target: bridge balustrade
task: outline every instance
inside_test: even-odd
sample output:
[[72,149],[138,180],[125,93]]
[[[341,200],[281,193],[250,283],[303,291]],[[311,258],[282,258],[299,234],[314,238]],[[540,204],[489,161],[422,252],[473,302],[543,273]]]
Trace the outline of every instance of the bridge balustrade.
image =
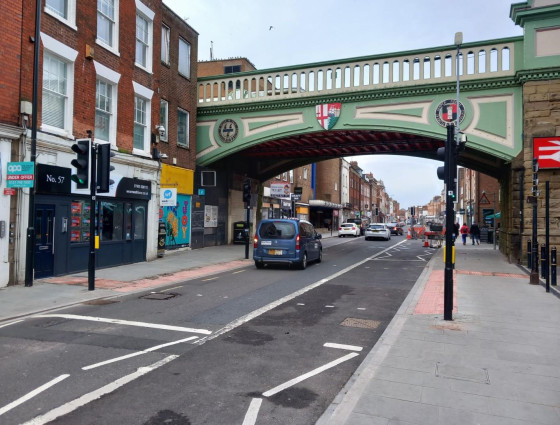
[[[199,107],[223,105],[224,104],[286,99],[345,93],[454,82],[457,78],[456,48],[434,49],[407,52],[396,55],[383,55],[264,70],[252,71],[215,77],[203,77],[198,79]],[[461,46],[459,60],[459,74],[462,81],[511,76],[515,75],[515,50],[516,42],[521,43],[523,38],[519,37],[492,42],[466,44]]]

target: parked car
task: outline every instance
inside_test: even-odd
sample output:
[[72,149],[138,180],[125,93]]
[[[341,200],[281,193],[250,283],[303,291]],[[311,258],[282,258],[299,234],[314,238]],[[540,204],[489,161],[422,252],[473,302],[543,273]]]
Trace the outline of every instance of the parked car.
[[353,223],[348,222],[346,223],[342,223],[339,227],[338,231],[338,235],[339,237],[352,236],[356,237],[361,235],[359,224]]
[[396,223],[397,222],[393,222],[391,223],[387,223],[387,227],[388,227],[392,235],[403,235],[403,228]]
[[254,238],[254,245],[253,258],[256,266],[259,270],[268,264],[281,264],[296,265],[301,269],[305,269],[310,261],[322,262],[322,251],[321,234],[317,233],[315,229],[311,223],[307,221],[298,219],[266,219],[259,222]]
[[375,223],[368,226],[365,231],[365,240],[368,240],[380,238],[387,240],[387,241],[391,239],[391,233],[389,229],[385,224],[379,223],[375,224]]

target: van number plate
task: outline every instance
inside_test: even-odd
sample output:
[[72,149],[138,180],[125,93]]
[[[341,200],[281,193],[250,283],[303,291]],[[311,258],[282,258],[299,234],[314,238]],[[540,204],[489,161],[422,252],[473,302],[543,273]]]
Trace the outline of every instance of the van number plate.
[[283,255],[283,251],[281,250],[269,250],[269,255]]

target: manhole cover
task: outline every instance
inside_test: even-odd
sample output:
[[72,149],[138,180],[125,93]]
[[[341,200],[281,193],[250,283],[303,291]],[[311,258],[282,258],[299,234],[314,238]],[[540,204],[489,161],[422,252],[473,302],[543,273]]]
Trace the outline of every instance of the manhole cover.
[[158,300],[167,300],[175,297],[179,295],[180,294],[174,293],[153,293],[143,296],[139,297],[143,299]]
[[369,329],[375,329],[382,323],[379,321],[372,320],[353,318],[347,318],[342,322],[341,321],[340,325],[349,327],[353,327]]
[[82,304],[87,305],[106,305],[120,302],[116,300],[100,299],[96,299],[98,300],[91,300],[83,302]]

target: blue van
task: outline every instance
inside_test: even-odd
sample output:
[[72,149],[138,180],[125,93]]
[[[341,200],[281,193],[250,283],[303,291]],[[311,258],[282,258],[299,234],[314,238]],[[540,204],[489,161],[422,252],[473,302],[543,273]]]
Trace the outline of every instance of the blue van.
[[256,266],[259,270],[267,264],[281,264],[296,265],[301,269],[305,269],[310,261],[322,262],[322,250],[321,235],[317,233],[312,224],[307,221],[298,219],[265,219],[260,222],[255,233],[253,257]]

